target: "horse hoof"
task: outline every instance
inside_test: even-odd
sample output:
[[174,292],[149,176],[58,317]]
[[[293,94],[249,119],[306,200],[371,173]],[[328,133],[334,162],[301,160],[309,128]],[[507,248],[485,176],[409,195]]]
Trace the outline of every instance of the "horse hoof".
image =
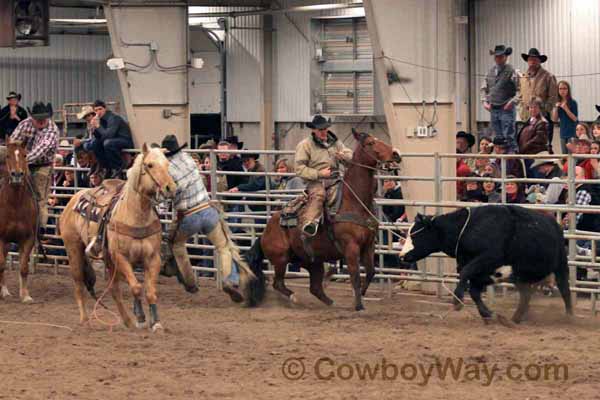
[[291,294],[289,298],[292,303],[295,304],[300,304],[300,302],[297,296],[295,295],[297,294]]
[[10,297],[11,295],[11,294],[6,286],[3,286],[0,290],[0,296],[3,298]]
[[24,297],[23,296],[22,302],[26,304],[29,303],[33,303],[33,299],[28,295]]
[[223,291],[229,295],[232,301],[236,303],[240,303],[244,301],[244,299],[242,295],[235,289],[229,286],[224,286]]
[[161,323],[159,322],[158,322],[152,326],[152,330],[154,333],[163,332],[164,332],[164,329]]
[[457,311],[459,311],[463,309],[464,305],[463,303],[458,302],[454,302],[454,309]]
[[136,322],[135,324],[137,329],[142,329],[146,328],[147,324],[145,320],[144,322]]
[[497,321],[502,325],[509,328],[514,328],[515,326],[515,324],[505,317],[503,315],[496,313],[495,316]]

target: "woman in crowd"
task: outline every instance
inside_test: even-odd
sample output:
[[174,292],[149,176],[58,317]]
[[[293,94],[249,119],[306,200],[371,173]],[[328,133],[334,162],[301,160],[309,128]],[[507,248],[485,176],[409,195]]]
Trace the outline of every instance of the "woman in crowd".
[[[304,189],[304,184],[303,180],[299,177],[295,176],[276,176],[273,180],[275,190],[287,190]],[[280,173],[291,173],[293,172],[290,167],[287,159],[283,158],[275,161],[275,172]]]
[[[482,136],[480,139],[479,148],[479,154],[485,155],[487,154],[491,154],[493,149],[492,142],[490,138],[486,136]],[[486,165],[490,164],[491,160],[490,158],[478,158],[474,160],[474,165],[475,171],[478,175],[482,175],[484,173],[484,169]]]
[[600,121],[597,120],[597,121],[592,124],[592,136],[594,141],[600,141]]
[[500,172],[495,163],[490,163],[484,167],[483,172],[484,175],[490,175],[495,178],[499,178],[500,176]]
[[[529,108],[530,118],[520,131],[518,132],[516,137],[518,148],[520,154],[536,154],[549,151],[548,144],[548,123],[541,113],[541,109],[543,105],[542,100],[535,96],[529,103]],[[533,163],[533,159],[524,159],[526,174],[527,177],[536,177],[535,171],[531,170],[529,166]]]
[[[461,200],[467,202],[487,202],[487,196],[484,195],[481,181],[467,181],[465,185],[465,192]],[[475,173],[471,173],[467,176],[470,178],[477,178],[480,176]]]
[[[523,186],[522,184],[515,182],[505,182],[506,197],[507,203],[512,204],[521,204],[526,203],[526,198]],[[507,178],[510,179],[514,179],[517,178],[513,175],[508,175]]]
[[[484,195],[487,197],[487,203],[501,203],[501,196],[498,190],[498,185],[496,182],[488,181],[484,181],[482,185]],[[490,174],[484,174],[482,178],[494,178],[494,176]]]
[[559,99],[552,111],[552,121],[560,123],[560,141],[562,153],[566,155],[568,151],[567,146],[568,141],[575,136],[575,130],[578,118],[578,106],[576,101],[572,97],[570,84],[565,81],[560,81],[558,84]]

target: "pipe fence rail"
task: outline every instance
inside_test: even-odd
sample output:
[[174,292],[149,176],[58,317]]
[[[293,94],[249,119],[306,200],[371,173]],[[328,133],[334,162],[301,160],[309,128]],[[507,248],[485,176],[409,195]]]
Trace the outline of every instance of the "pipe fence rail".
[[[571,288],[575,302],[579,292],[590,295],[592,315],[596,315],[596,305],[600,291],[600,258],[597,254],[600,232],[589,232],[576,229],[577,214],[600,214],[600,206],[577,206],[574,201],[578,184],[600,184],[600,179],[578,180],[575,176],[575,166],[579,159],[600,159],[599,155],[529,155],[430,153],[401,153],[402,159],[417,158],[434,166],[432,176],[404,176],[400,167],[397,176],[383,171],[377,174],[376,214],[379,220],[378,241],[375,254],[377,259],[375,279],[379,281],[381,292],[391,296],[393,289],[392,282],[411,281],[436,284],[435,293],[439,296],[448,295],[444,285],[457,283],[457,273],[444,271],[443,261],[449,258],[441,253],[428,256],[428,264],[437,263],[436,268],[428,268],[420,261],[417,270],[386,266],[386,257],[398,255],[401,247],[397,234],[405,235],[411,224],[407,222],[387,221],[383,212],[383,206],[405,207],[412,214],[419,212],[439,215],[444,210],[495,204],[478,203],[450,200],[445,196],[451,185],[460,182],[493,182],[500,185],[501,204],[507,204],[506,183],[513,182],[520,184],[562,184],[567,194],[566,204],[519,204],[526,208],[552,213],[560,224],[567,221],[564,231],[568,246]],[[301,194],[303,190],[286,190],[282,188],[286,178],[295,177],[294,173],[279,173],[273,170],[275,161],[280,158],[293,159],[294,151],[270,150],[205,150],[187,150],[185,151],[209,159],[210,169],[200,171],[209,186],[211,199],[221,204],[225,216],[233,232],[233,239],[242,250],[247,250],[260,235],[270,217],[290,200]],[[41,255],[33,254],[33,273],[36,266],[52,268],[56,274],[62,268],[66,268],[68,261],[62,242],[56,231],[57,221],[69,198],[80,189],[79,174],[89,172],[88,168],[72,166],[54,167],[55,174],[71,170],[74,178],[72,186],[52,186],[51,192],[57,203],[50,208],[47,239],[43,245],[48,253],[48,262],[41,262]],[[568,168],[564,179],[523,178],[507,178],[506,165],[508,159],[543,159],[556,160],[557,158],[566,159]],[[500,177],[473,177],[443,176],[442,167],[444,160],[471,159],[500,159]],[[215,278],[220,288],[219,272],[215,268],[214,246],[210,245],[205,236],[196,235],[189,240],[187,247],[194,269],[199,275]],[[429,183],[433,195],[431,200],[392,200],[383,197],[383,180]],[[225,171],[218,169],[218,158],[242,154],[260,154],[265,172]],[[265,176],[265,189],[257,192],[232,192],[219,190],[227,176]],[[171,204],[159,205],[159,212],[165,233],[175,217]],[[499,284],[488,288],[487,296],[493,301],[499,287],[505,295],[511,284]],[[577,280],[577,268],[583,268],[588,272],[589,280]],[[308,272],[287,271],[290,277],[308,278]],[[10,251],[7,263],[11,269],[18,256],[16,252]],[[349,279],[349,274],[339,271],[331,278],[338,279]],[[591,243],[589,250],[577,245],[587,241]],[[273,275],[272,267],[267,263],[266,275]],[[63,152],[73,151],[73,147],[60,147]],[[131,149],[127,152],[138,153],[137,149]]]

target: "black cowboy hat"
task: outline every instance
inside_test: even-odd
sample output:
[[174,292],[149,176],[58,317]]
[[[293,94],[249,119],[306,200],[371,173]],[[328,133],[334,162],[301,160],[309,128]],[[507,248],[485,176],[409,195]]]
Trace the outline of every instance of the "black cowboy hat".
[[[258,160],[260,156],[259,154],[255,153],[245,153],[241,154],[241,159],[242,161],[246,159],[251,159]],[[246,150],[248,149],[243,149]]]
[[169,157],[174,155],[189,145],[187,142],[180,146],[179,145],[176,135],[168,135],[162,140],[161,147],[167,150],[165,156]]
[[330,128],[328,127],[332,126],[330,118],[329,120],[320,115],[315,115],[312,121],[307,123],[306,126],[312,129],[320,129],[318,130]]
[[495,146],[504,147],[508,146],[508,143],[506,138],[504,137],[500,137],[496,136],[498,137],[494,137],[493,141],[493,145]]
[[595,105],[595,107],[598,113],[599,112],[600,114],[600,105]]
[[508,56],[512,54],[512,50],[514,50],[510,47],[506,47],[505,45],[496,45],[494,49],[489,51],[490,55],[499,56],[504,55]]
[[9,99],[16,98],[19,102],[21,99],[21,94],[17,94],[17,93],[13,91],[12,90],[6,98],[6,100],[11,100]]
[[521,55],[523,59],[523,60],[527,62],[529,57],[535,57],[539,58],[541,63],[542,63],[546,62],[548,57],[546,55],[542,55],[537,48],[531,48],[527,54],[526,53],[522,53]]
[[473,146],[475,143],[475,137],[470,133],[468,133],[464,131],[460,131],[456,133],[456,138],[463,138],[467,140],[469,148]]
[[240,151],[243,148],[244,144],[244,142],[240,142],[238,136],[231,136],[226,138],[226,141],[231,144],[235,144]]
[[32,118],[39,120],[51,118],[53,114],[53,109],[51,103],[45,104],[41,102],[34,102],[32,108],[28,108],[28,111]]

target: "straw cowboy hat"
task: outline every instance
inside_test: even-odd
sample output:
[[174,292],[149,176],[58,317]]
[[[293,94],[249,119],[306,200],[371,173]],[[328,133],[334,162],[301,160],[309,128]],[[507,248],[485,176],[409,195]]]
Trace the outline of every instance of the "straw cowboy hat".
[[512,50],[514,50],[510,47],[506,47],[505,45],[496,45],[494,49],[489,51],[490,55],[497,56],[505,55],[508,56],[512,54]]
[[521,55],[523,59],[523,60],[527,62],[529,57],[535,57],[539,58],[541,63],[542,63],[546,62],[548,57],[546,55],[542,55],[537,48],[531,48],[527,54],[523,53]]
[[[535,159],[533,163],[532,163],[530,167],[531,169],[536,168],[542,165],[552,163],[560,166],[559,160],[555,159]],[[543,151],[536,154],[537,155],[549,155],[551,154],[547,151]]]
[[167,151],[165,154],[166,158],[174,155],[189,145],[187,142],[180,146],[179,145],[176,135],[168,135],[162,140],[161,147],[166,149]]
[[95,115],[96,114],[92,106],[87,105],[89,106],[86,106],[82,107],[81,111],[77,114],[77,118],[81,120],[85,119],[85,117],[91,114]]

